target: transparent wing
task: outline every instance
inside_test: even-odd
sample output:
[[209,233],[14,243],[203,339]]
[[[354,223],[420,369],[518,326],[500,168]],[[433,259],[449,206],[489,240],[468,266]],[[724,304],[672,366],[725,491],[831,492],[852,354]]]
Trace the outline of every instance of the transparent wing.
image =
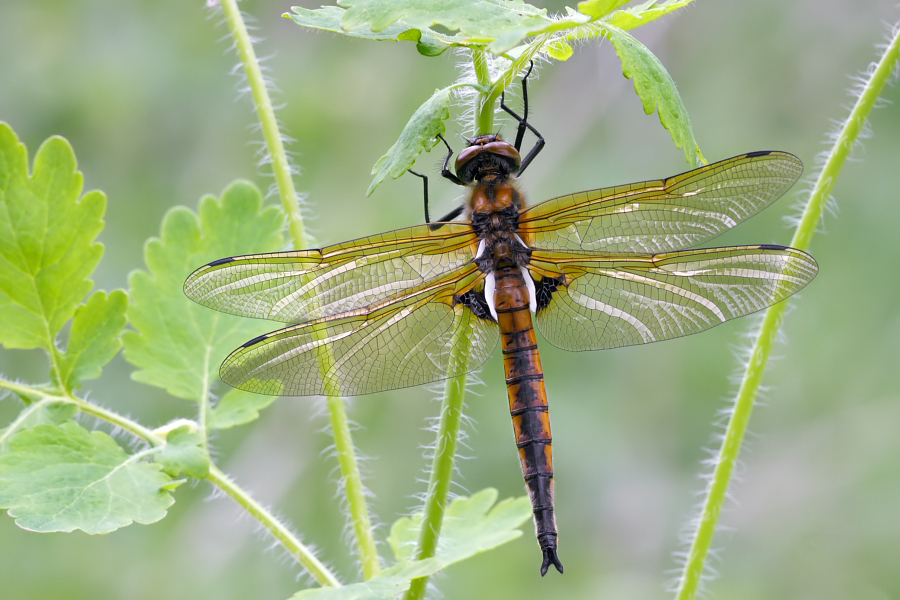
[[315,250],[248,255],[217,260],[195,271],[186,281],[184,291],[192,300],[221,312],[290,323],[299,323],[362,308],[389,298],[398,297],[424,284],[446,276],[473,259],[477,239],[469,224],[451,223],[433,232],[427,225],[393,231]]
[[476,317],[469,308],[452,302],[453,287],[448,285],[442,289],[416,293],[360,311],[321,319],[283,329],[252,340],[231,354],[222,365],[220,375],[229,385],[252,392],[275,395],[321,395],[348,396],[419,385],[462,374],[480,366],[492,352],[499,337],[497,324]]
[[553,293],[547,306],[536,314],[537,327],[550,343],[562,349],[574,351],[605,349],[664,340],[700,332],[726,321],[758,311],[786,299],[809,283],[817,273],[817,265],[812,257],[798,250],[780,246],[763,245],[702,249],[655,255],[613,255],[598,257],[579,252],[534,252],[531,266],[549,274],[555,271],[564,275],[567,282]]
[[802,173],[802,163],[796,156],[782,152],[754,152],[732,158],[662,180],[643,182],[562,196],[525,209],[520,214],[520,234],[534,248],[653,253],[684,249],[704,243],[760,211],[779,198],[792,186]]

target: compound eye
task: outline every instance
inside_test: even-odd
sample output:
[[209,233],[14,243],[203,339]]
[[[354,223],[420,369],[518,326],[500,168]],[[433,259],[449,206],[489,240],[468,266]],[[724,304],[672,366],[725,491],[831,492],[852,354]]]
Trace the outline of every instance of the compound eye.
[[498,140],[484,145],[484,150],[493,154],[509,159],[509,161],[513,166],[512,171],[517,170],[521,164],[521,158],[519,153],[513,145],[507,142]]
[[458,177],[466,183],[470,183],[472,180],[472,175],[465,167],[474,157],[481,153],[485,146],[477,145],[475,146],[471,146],[463,150],[459,153],[455,162],[455,170]]

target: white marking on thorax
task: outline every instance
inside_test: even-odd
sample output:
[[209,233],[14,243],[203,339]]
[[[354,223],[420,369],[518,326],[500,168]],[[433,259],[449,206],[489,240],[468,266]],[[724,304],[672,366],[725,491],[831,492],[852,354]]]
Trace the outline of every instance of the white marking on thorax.
[[486,242],[484,238],[482,238],[480,242],[475,256],[475,260],[481,258],[485,250],[486,246]]
[[488,306],[491,315],[495,321],[499,321],[496,311],[494,293],[495,295],[495,287],[496,283],[493,271],[486,275],[484,293],[486,302]]
[[535,284],[528,270],[524,267],[520,266],[519,269],[521,271],[529,296],[529,307],[532,313],[536,313],[537,305]]

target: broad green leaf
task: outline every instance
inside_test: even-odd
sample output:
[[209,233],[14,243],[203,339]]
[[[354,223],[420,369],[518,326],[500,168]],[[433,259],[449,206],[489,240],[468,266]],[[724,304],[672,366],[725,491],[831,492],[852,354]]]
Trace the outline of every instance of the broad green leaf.
[[577,7],[579,12],[596,19],[603,17],[631,1],[632,0],[587,0],[578,3]]
[[694,0],[670,0],[662,4],[656,4],[656,0],[649,0],[643,4],[617,11],[604,20],[607,24],[626,30],[633,29],[646,24],[670,13],[691,3]]
[[324,6],[319,9],[312,10],[299,7],[291,7],[295,14],[285,14],[301,26],[329,31],[357,38],[379,41],[411,41],[416,43],[418,52],[425,56],[438,56],[451,47],[463,45],[465,37],[461,35],[452,35],[436,32],[427,27],[411,27],[399,21],[377,32],[373,31],[366,25],[350,30],[346,30],[341,27],[341,20],[345,12],[342,8],[335,6]]
[[17,434],[10,442],[10,451],[0,456],[0,507],[6,508],[21,528],[41,532],[81,530],[91,534],[107,533],[135,522],[146,524],[161,520],[175,500],[162,488],[172,481],[157,464],[141,460],[141,455],[129,455],[108,435],[98,431],[90,432],[72,421],[59,426],[41,425]]
[[367,191],[367,197],[389,175],[395,179],[403,175],[414,163],[423,150],[430,150],[438,143],[437,135],[446,132],[444,121],[449,118],[449,107],[452,91],[449,87],[435,90],[431,98],[418,108],[404,128],[399,138],[383,157],[379,159],[373,167],[372,172],[375,176]]
[[15,419],[6,427],[0,430],[0,453],[5,452],[9,449],[9,440],[21,431],[32,428],[42,424],[58,425],[71,419],[79,411],[75,403],[57,401],[45,398],[26,405]]
[[409,588],[411,580],[431,575],[441,569],[441,563],[433,558],[428,560],[401,563],[383,571],[380,575],[367,581],[348,585],[339,588],[331,587],[325,587],[306,590],[299,592],[293,596],[291,600],[308,600],[312,598],[316,600],[393,600]]
[[660,61],[644,46],[635,38],[621,29],[604,23],[596,23],[601,33],[611,41],[621,61],[623,74],[627,78],[633,80],[635,90],[642,102],[645,113],[649,115],[658,110],[661,124],[669,131],[677,148],[683,148],[687,160],[694,168],[706,162],[695,140],[688,115],[673,81]]
[[[435,558],[441,563],[441,568],[504,544],[523,535],[519,527],[532,516],[530,501],[526,497],[512,498],[496,503],[498,493],[496,489],[488,488],[468,497],[455,498],[446,511],[437,551]],[[393,524],[388,541],[398,561],[403,562],[412,560],[424,513],[420,512],[410,517],[402,518]]]
[[196,479],[206,478],[209,473],[209,456],[203,445],[203,438],[195,428],[185,425],[170,431],[166,437],[166,444],[161,451],[154,455],[155,461],[161,465],[166,473],[174,477],[182,473]]
[[555,40],[545,45],[543,49],[550,57],[556,60],[563,61],[568,60],[574,53],[574,51],[569,43],[561,39],[559,40]]
[[110,362],[122,346],[120,335],[126,324],[126,312],[128,304],[128,296],[123,290],[117,290],[108,295],[101,291],[95,292],[84,305],[79,306],[75,313],[67,347],[59,362],[60,378],[66,390],[73,390],[81,386],[82,381],[99,377],[103,366]]
[[270,405],[277,397],[252,393],[237,389],[233,389],[226,393],[215,407],[210,410],[210,427],[216,429],[225,429],[251,422],[259,418],[259,412]]
[[73,150],[65,139],[53,136],[43,143],[35,156],[33,173],[29,175],[27,150],[7,124],[0,122],[0,343],[9,348],[43,348],[53,353],[55,337],[94,285],[89,279],[103,253],[103,245],[93,242],[103,227],[106,197],[95,190],[82,196],[83,176],[78,170]]
[[260,191],[250,182],[237,182],[225,189],[221,201],[208,195],[201,200],[199,215],[184,207],[173,208],[163,219],[161,238],[154,238],[146,245],[145,256],[149,271],[136,271],[129,277],[131,302],[128,310],[129,320],[136,331],[127,331],[123,336],[126,359],[139,369],[132,374],[135,380],[166,389],[171,395],[196,401],[206,400],[211,384],[217,380],[218,367],[228,353],[241,344],[272,327],[266,324],[213,311],[192,302],[183,294],[183,282],[197,268],[214,260],[234,255],[279,250],[282,245],[283,216],[278,208],[263,209]]

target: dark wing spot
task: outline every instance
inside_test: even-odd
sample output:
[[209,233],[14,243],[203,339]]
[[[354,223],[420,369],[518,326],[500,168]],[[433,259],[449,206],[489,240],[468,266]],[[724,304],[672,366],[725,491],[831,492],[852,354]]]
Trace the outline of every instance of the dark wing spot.
[[789,247],[781,245],[769,244],[762,244],[757,247],[762,250],[771,250],[782,251],[788,249]]
[[471,290],[463,294],[454,297],[454,304],[461,304],[469,308],[478,318],[486,320],[493,321],[483,291]]
[[264,334],[253,339],[247,342],[240,347],[244,348],[250,347],[268,338],[268,334]]
[[552,298],[552,294],[556,292],[560,286],[565,286],[565,277],[562,275],[557,278],[544,277],[539,281],[535,280],[536,299],[537,307],[536,312],[539,312],[550,304]]
[[745,156],[748,158],[753,158],[757,157],[766,156],[772,153],[772,151],[755,151],[753,152],[747,153]]
[[235,258],[233,257],[226,257],[228,258],[224,258],[216,260],[208,264],[207,266],[212,267],[218,266],[224,264],[226,264],[235,260]]

